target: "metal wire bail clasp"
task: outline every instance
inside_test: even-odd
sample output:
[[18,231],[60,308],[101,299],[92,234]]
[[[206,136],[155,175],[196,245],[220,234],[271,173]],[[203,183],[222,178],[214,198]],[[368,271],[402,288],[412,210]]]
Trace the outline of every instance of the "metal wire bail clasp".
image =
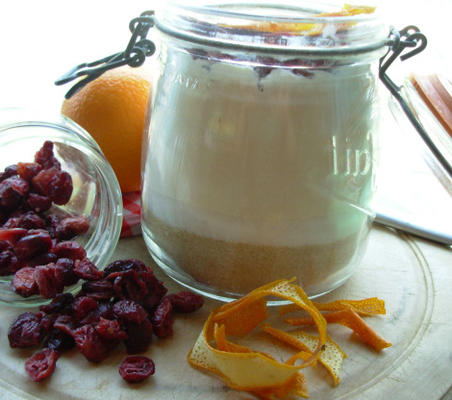
[[427,45],[427,38],[421,33],[417,27],[413,26],[409,26],[399,31],[393,29],[388,39],[388,43],[389,49],[385,56],[380,59],[379,77],[400,105],[405,114],[430,150],[447,173],[452,177],[452,168],[448,162],[436,146],[402,95],[401,87],[394,83],[387,74],[388,67],[399,57],[403,61],[423,51]]
[[96,79],[106,71],[126,64],[135,67],[142,65],[147,57],[153,55],[156,49],[155,44],[146,37],[150,28],[154,26],[154,11],[145,11],[139,17],[135,18],[130,22],[129,27],[132,35],[125,50],[106,57],[93,62],[79,64],[55,81],[55,85],[62,85],[80,77],[85,77],[80,80],[66,93],[65,98],[69,98],[91,81]]

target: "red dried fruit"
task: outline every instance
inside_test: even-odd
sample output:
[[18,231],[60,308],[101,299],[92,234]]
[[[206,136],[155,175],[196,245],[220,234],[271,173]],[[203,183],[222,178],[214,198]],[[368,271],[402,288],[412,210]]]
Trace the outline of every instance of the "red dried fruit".
[[47,228],[46,228],[52,238],[55,238],[55,234],[57,226],[60,220],[60,217],[55,214],[48,214],[46,218]]
[[125,340],[128,336],[126,332],[122,330],[120,325],[117,320],[111,320],[101,317],[98,323],[95,328],[100,335],[105,338],[110,339]]
[[147,350],[152,341],[153,327],[152,323],[146,318],[141,324],[131,323],[125,324],[125,329],[128,336],[124,343],[129,354],[134,354],[143,352]]
[[155,367],[153,362],[150,358],[143,356],[127,356],[121,363],[119,367],[119,373],[123,379],[130,383],[134,383],[142,381],[151,375],[153,375],[155,371]]
[[122,300],[117,302],[113,306],[113,311],[116,316],[123,322],[131,322],[139,324],[145,320],[148,316],[146,310],[142,306],[135,302],[131,300]]
[[46,340],[45,347],[54,350],[58,351],[60,353],[66,350],[69,350],[75,346],[75,342],[73,337],[62,331],[58,329],[53,329],[50,333],[48,339]]
[[151,319],[154,331],[157,337],[164,338],[172,335],[173,333],[172,327],[173,323],[172,314],[172,305],[171,301],[167,298],[163,298],[161,302],[157,307]]
[[50,264],[34,267],[34,278],[38,286],[40,295],[45,298],[53,298],[64,290],[64,284],[61,277],[58,273],[58,268],[56,264],[50,263]]
[[25,368],[28,374],[33,381],[39,382],[48,377],[52,374],[55,368],[58,357],[58,353],[56,350],[45,348],[32,356],[26,360],[25,364]]
[[131,270],[135,270],[136,272],[145,271],[151,271],[150,267],[148,267],[141,261],[137,259],[125,259],[123,260],[117,260],[109,264],[104,270],[104,275],[105,277],[114,272],[123,272]]
[[72,308],[72,304],[74,301],[74,296],[70,293],[61,293],[56,295],[54,299],[48,304],[40,306],[39,310],[47,314],[60,313],[65,312],[69,312]]
[[39,213],[42,212],[46,211],[50,208],[52,204],[52,199],[51,201],[50,197],[34,193],[30,193],[27,199],[27,203],[30,208]]
[[0,240],[0,251],[9,250],[13,249],[12,248],[11,244],[5,240]]
[[89,222],[87,218],[83,216],[77,216],[75,217],[68,217],[61,220],[58,224],[55,231],[55,236],[60,240],[67,240],[71,239],[76,236],[87,232],[89,228]]
[[29,189],[29,185],[27,181],[17,176],[13,176],[0,182],[0,205],[3,209],[8,210],[13,210],[17,208],[22,202],[24,198],[28,193]]
[[70,286],[78,282],[79,277],[75,275],[74,270],[74,261],[68,258],[61,258],[56,261],[57,270],[56,273],[58,279],[62,281],[64,286]]
[[57,262],[57,256],[53,253],[49,252],[47,253],[41,254],[27,261],[26,264],[31,267],[37,266],[40,265],[44,265]]
[[14,292],[24,297],[28,297],[35,294],[39,294],[39,290],[34,274],[34,268],[30,267],[24,267],[15,272],[14,277],[11,283],[11,287]]
[[111,350],[119,343],[115,340],[110,340],[103,337],[99,334],[93,326],[89,325],[85,325],[73,331],[73,337],[80,352],[89,360],[93,362],[99,362],[106,358]]
[[43,317],[42,313],[25,312],[19,315],[10,326],[8,332],[8,338],[10,347],[15,348],[15,347],[24,348],[38,345],[42,339],[42,334],[41,321]]
[[190,313],[195,311],[202,307],[204,301],[203,297],[195,293],[188,291],[181,291],[181,292],[170,294],[166,296],[170,301],[173,307],[176,312],[186,313]]
[[29,230],[27,234],[18,240],[14,247],[14,251],[19,260],[28,260],[40,254],[48,252],[52,246],[52,241],[50,236],[47,231],[41,230]]
[[27,181],[29,181],[42,170],[42,166],[40,164],[36,163],[23,163],[19,162],[17,165],[17,174],[23,179]]
[[64,171],[60,171],[59,173],[54,176],[51,183],[49,192],[49,196],[55,204],[59,205],[63,205],[69,202],[72,194],[73,189],[72,178],[70,174]]
[[72,336],[72,333],[76,326],[76,324],[72,316],[68,315],[61,315],[56,318],[56,319],[53,325],[54,328],[60,330],[65,333]]
[[86,257],[86,252],[84,248],[78,243],[74,241],[66,241],[58,243],[52,250],[56,254],[58,258],[68,258],[74,260],[80,260]]
[[71,175],[54,167],[40,171],[32,180],[33,187],[39,194],[50,197],[55,204],[62,205],[67,203],[71,196],[73,188]]
[[167,292],[167,288],[164,286],[163,282],[158,280],[152,272],[140,272],[141,279],[145,282],[147,290],[147,294],[141,303],[146,309],[150,311],[155,309],[155,308],[161,301],[164,296]]
[[115,272],[108,275],[107,279],[113,282],[113,289],[116,297],[120,299],[130,299],[135,301],[139,303],[147,296],[148,290],[145,282],[141,279],[139,274],[134,270],[129,270],[122,272]]
[[0,240],[2,241],[6,241],[12,245],[13,247],[17,242],[18,240],[27,234],[27,230],[26,229],[18,228],[14,228],[12,229],[0,229]]
[[109,281],[105,279],[95,281],[88,281],[82,284],[82,290],[83,294],[92,298],[99,301],[104,300],[108,300],[114,296],[113,288],[113,284]]
[[84,319],[90,312],[97,309],[98,305],[98,303],[93,299],[89,297],[86,296],[76,297],[72,305],[73,313],[73,314],[76,319],[80,321]]
[[2,226],[3,229],[8,229],[19,228],[20,226],[20,218],[18,217],[10,217]]
[[103,276],[103,272],[97,269],[97,267],[87,258],[80,260],[76,260],[74,264],[74,274],[79,277],[86,280],[91,281],[95,281],[101,279]]
[[52,141],[47,141],[43,143],[43,147],[35,153],[35,162],[40,164],[44,169],[47,169],[53,167],[60,169],[60,164],[54,156],[53,149],[54,145]]
[[0,172],[0,182],[12,176],[17,175],[17,165],[14,164],[14,165],[7,166],[1,174]]
[[4,250],[0,252],[0,275],[10,275],[14,273],[19,269],[21,268],[21,266],[12,250]]
[[34,229],[44,229],[46,225],[44,219],[43,219],[33,211],[28,211],[20,216],[19,218],[18,225],[17,227],[22,228],[29,230]]

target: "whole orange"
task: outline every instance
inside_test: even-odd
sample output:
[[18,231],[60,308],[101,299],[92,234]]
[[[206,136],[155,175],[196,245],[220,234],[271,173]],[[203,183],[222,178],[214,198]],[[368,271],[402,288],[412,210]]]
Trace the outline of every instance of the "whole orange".
[[123,192],[135,191],[140,189],[140,166],[142,139],[150,87],[150,72],[143,68],[134,68],[126,66],[107,71],[95,80],[89,83],[69,99],[65,99],[62,106],[62,113],[73,120],[90,133],[99,145],[115,172]]

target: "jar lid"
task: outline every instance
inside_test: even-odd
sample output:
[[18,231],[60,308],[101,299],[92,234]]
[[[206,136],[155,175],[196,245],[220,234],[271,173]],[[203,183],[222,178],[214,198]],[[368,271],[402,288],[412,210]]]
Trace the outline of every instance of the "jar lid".
[[293,53],[326,56],[366,53],[386,47],[389,31],[389,27],[374,7],[356,6],[345,5],[342,9],[336,5],[316,2],[284,0],[280,5],[261,0],[242,2],[231,0],[220,3],[209,0],[183,2],[171,0],[165,6],[156,11],[155,25],[159,30],[169,35],[203,45],[233,49],[286,54]]

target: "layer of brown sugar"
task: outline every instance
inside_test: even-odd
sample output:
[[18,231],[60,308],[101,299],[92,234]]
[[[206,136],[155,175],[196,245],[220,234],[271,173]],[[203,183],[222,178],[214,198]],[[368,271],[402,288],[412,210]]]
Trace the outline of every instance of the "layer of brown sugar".
[[354,235],[332,243],[320,245],[308,245],[297,247],[257,245],[242,243],[237,243],[204,237],[179,229],[169,226],[157,218],[147,218],[147,225],[151,228],[152,239],[166,255],[181,269],[197,281],[215,288],[220,291],[239,294],[245,294],[257,287],[269,282],[279,279],[296,277],[298,282],[311,295],[324,291],[349,274],[349,265],[358,245],[358,235]]

